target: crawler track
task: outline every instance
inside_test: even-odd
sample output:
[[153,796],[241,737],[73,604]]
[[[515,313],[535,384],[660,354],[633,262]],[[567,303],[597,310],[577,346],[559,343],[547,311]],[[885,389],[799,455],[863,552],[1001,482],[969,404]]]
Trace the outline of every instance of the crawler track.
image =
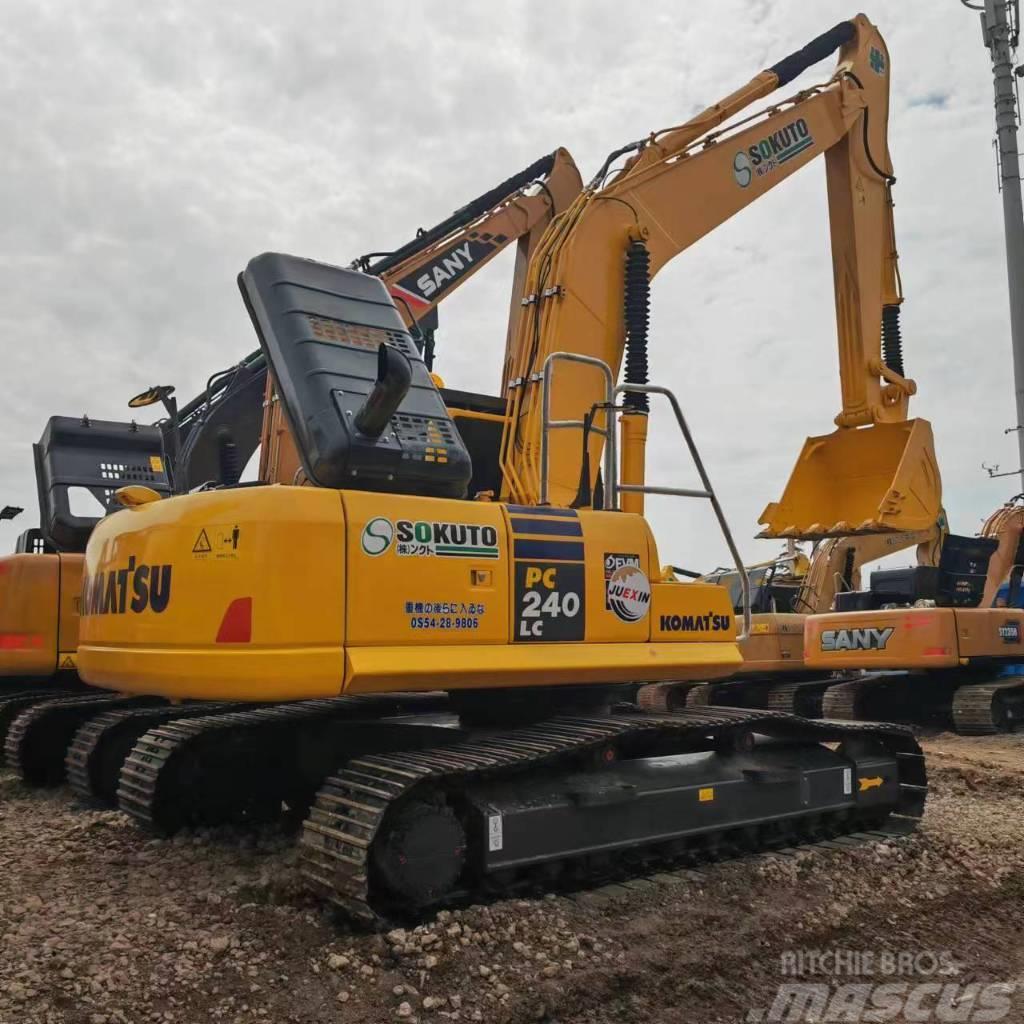
[[69,743],[82,722],[108,708],[130,708],[151,703],[156,699],[147,697],[123,698],[110,694],[101,693],[96,695],[66,697],[35,702],[18,712],[11,722],[6,734],[4,746],[7,765],[17,771],[24,782],[34,786],[52,786],[60,784],[65,778],[65,754]]
[[0,763],[4,762],[7,735],[11,724],[21,712],[37,704],[58,699],[82,696],[82,692],[73,690],[57,690],[45,687],[14,689],[0,693]]
[[[734,842],[752,848],[805,841],[823,827],[835,834],[878,828],[891,813],[912,822],[922,814],[927,780],[921,750],[908,731],[894,726],[808,722],[772,712],[712,708],[657,715],[626,711],[607,717],[557,717],[528,728],[477,738],[454,746],[356,758],[325,781],[303,829],[302,846],[304,873],[316,891],[357,920],[377,927],[404,909],[380,889],[380,858],[390,842],[389,813],[420,793],[434,793],[446,787],[459,793],[475,783],[499,781],[539,769],[581,770],[590,758],[608,749],[657,750],[667,742],[683,747],[730,739],[746,729],[783,739],[824,742],[860,737],[882,739],[896,760],[899,774],[899,798],[894,806],[860,817],[856,814],[823,821],[820,816],[767,821],[760,827],[729,827],[620,852],[617,860],[645,863],[707,853]],[[608,875],[608,858],[583,856],[558,865],[549,862],[467,879],[464,887],[444,894],[439,903],[503,896],[540,884],[549,888],[560,877],[573,887],[586,887]],[[435,813],[435,832],[453,832],[441,813]],[[410,813],[398,818],[407,829]]]
[[952,715],[957,732],[966,735],[983,735],[1017,731],[1024,726],[1024,680],[1017,677],[1010,679],[960,687],[953,696]]
[[178,718],[149,730],[138,740],[121,769],[117,797],[120,808],[157,833],[170,834],[186,826],[260,821],[279,817],[283,804],[293,813],[305,812],[321,781],[348,752],[388,745],[393,731],[403,726],[394,719],[406,714],[415,723],[447,709],[444,696],[425,694],[387,697],[339,697],[209,714],[192,718]]
[[95,800],[116,807],[120,770],[138,739],[149,730],[165,723],[221,713],[247,710],[247,705],[212,703],[150,708],[135,708],[107,711],[89,719],[77,729],[66,754],[65,762],[68,781],[73,791],[82,798]]

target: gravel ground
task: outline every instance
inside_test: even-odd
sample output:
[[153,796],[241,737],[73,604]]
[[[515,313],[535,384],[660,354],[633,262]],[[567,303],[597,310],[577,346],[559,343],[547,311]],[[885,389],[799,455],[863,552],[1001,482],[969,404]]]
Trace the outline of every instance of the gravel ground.
[[[152,841],[120,814],[75,806],[68,791],[29,792],[8,774],[0,780],[0,1024],[202,1024],[445,1021],[665,1024],[743,1021],[751,1009],[769,1007],[782,980],[781,956],[791,950],[924,951],[942,960],[944,982],[1024,982],[1024,841],[1024,736],[970,740],[944,734],[928,740],[933,790],[924,824],[914,837],[841,851],[817,849],[721,864],[639,885],[616,896],[512,901],[443,915],[426,927],[380,935],[356,933],[304,895],[290,838],[278,834],[206,833]],[[1004,1019],[1024,1021],[1024,988]]]

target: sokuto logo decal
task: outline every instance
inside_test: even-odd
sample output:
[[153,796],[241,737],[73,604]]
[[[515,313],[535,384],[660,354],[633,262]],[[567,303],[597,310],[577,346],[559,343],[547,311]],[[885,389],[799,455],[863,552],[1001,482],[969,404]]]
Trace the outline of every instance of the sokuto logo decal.
[[609,608],[623,621],[629,623],[640,621],[648,614],[651,600],[651,590],[648,578],[639,567],[632,565],[623,565],[614,571],[607,582],[607,600]]
[[394,527],[389,519],[382,517],[377,517],[367,522],[362,532],[361,545],[364,553],[371,556],[377,556],[383,554],[391,546],[395,532]]
[[396,553],[401,556],[431,556],[442,557],[499,558],[498,537],[497,529],[490,525],[449,522],[398,520],[395,525],[397,538]]

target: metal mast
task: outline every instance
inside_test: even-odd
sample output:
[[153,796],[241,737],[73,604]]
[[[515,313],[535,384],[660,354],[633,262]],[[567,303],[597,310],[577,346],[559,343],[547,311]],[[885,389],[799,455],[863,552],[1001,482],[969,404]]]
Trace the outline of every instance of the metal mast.
[[1012,57],[1017,45],[1018,25],[1018,0],[984,0],[984,4],[964,4],[981,10],[982,40],[990,53],[993,71],[999,187],[1002,199],[1010,306],[1010,317],[1016,404],[1016,426],[1007,431],[1017,433],[1021,484],[1024,491],[1024,212],[1022,206],[1017,130],[1015,75]]

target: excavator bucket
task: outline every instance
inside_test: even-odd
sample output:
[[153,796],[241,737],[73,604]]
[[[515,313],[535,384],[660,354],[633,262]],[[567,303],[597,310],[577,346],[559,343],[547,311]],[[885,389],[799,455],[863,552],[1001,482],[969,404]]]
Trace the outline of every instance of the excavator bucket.
[[883,423],[856,429],[840,429],[830,434],[807,439],[781,499],[767,506],[758,521],[765,526],[758,537],[816,540],[828,537],[928,529],[936,523],[941,511],[941,485],[930,422],[920,418],[903,422]]

